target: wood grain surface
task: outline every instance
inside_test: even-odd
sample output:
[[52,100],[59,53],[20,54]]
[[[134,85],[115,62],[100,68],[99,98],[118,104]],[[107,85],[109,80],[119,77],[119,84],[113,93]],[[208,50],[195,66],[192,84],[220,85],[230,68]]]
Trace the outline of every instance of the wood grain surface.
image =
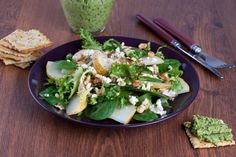
[[[193,114],[201,114],[214,117],[221,118],[233,128],[233,133],[236,137],[236,69],[225,69],[220,71],[226,76],[223,80],[218,79],[193,61],[193,63],[200,77],[200,90],[196,99],[188,109],[176,117],[161,123],[149,126],[133,129],[115,129],[93,128],[77,125],[47,112],[37,105],[29,93],[27,85],[27,77],[30,69],[22,70],[12,66],[5,66],[0,62],[0,157],[68,157],[73,156],[88,157],[92,156],[97,157],[120,157],[124,156],[129,157],[133,156],[138,157],[154,157],[158,156],[167,157],[207,156],[212,157],[231,157],[236,156],[235,146],[209,149],[193,150],[182,127],[183,122],[189,120]],[[161,39],[148,30],[135,19],[135,15],[139,13],[152,18],[161,17],[167,20],[179,30],[201,45],[208,53],[228,62],[236,64],[236,22],[235,18],[236,0],[228,0],[224,1],[220,0],[148,0],[116,0],[110,19],[104,32],[97,35],[119,35],[146,39],[152,41],[163,43]],[[79,37],[70,32],[69,28],[65,20],[59,1],[55,0],[0,0],[0,37],[3,37],[18,28],[27,29],[34,28],[38,29],[44,33],[55,43],[54,47],[69,41],[79,39]]]

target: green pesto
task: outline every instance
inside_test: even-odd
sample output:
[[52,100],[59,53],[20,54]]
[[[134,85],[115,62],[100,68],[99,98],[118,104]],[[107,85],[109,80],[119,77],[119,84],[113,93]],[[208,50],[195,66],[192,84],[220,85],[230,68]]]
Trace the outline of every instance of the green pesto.
[[185,122],[184,125],[186,128],[190,129],[190,131],[193,135],[197,137],[201,140],[205,141],[210,142],[217,146],[218,143],[222,141],[232,141],[233,139],[232,129],[229,128],[227,124],[225,124],[222,120],[199,115],[194,115],[192,121],[193,122]]
[[78,34],[80,28],[83,28],[91,32],[95,32],[99,31],[104,28],[106,22],[108,18],[112,8],[113,2],[113,0],[60,0],[65,16],[70,26],[74,32]]

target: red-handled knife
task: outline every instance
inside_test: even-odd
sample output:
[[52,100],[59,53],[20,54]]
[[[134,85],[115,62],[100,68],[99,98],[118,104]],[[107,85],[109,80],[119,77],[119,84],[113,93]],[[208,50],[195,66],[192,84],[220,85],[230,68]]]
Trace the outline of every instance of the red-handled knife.
[[141,15],[136,15],[136,18],[142,22],[144,24],[150,28],[158,35],[162,37],[166,42],[172,46],[190,57],[199,63],[214,74],[220,78],[223,78],[223,76],[218,70],[213,67],[209,65],[200,57],[191,51],[187,52],[177,40],[170,34],[158,25],[157,25],[151,20]]
[[236,66],[232,64],[228,64],[223,61],[211,56],[210,56],[202,50],[202,49],[199,45],[195,43],[190,39],[185,36],[179,32],[167,22],[163,19],[159,18],[155,19],[154,18],[153,22],[164,30],[170,34],[182,43],[188,48],[197,54],[198,54],[203,57],[203,58],[206,62],[206,63],[215,68],[231,68]]

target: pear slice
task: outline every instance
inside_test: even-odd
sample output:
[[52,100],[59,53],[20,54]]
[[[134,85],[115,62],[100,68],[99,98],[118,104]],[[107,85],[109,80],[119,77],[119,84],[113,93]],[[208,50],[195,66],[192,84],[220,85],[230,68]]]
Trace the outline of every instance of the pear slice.
[[114,62],[109,58],[108,59],[107,55],[101,52],[97,51],[93,56],[93,65],[98,74],[105,75],[106,75],[111,68],[111,64]]
[[132,105],[127,105],[129,106],[125,106],[122,108],[116,108],[115,110],[109,118],[114,120],[123,124],[128,124],[134,115],[136,111],[136,107]]
[[142,63],[140,64],[149,65],[153,65],[160,64],[164,63],[164,60],[159,57],[155,56],[153,57],[148,57],[142,58],[140,62]]
[[54,79],[59,79],[61,78],[66,74],[64,73],[57,68],[56,62],[50,61],[48,61],[46,65],[46,73],[49,78]]
[[185,93],[190,92],[190,88],[187,82],[182,79],[183,78],[178,78],[182,86],[182,89],[181,90],[177,92],[177,94],[181,94]]
[[172,85],[169,83],[154,82],[144,81],[140,81],[142,85],[143,84],[150,84],[150,87],[156,89],[166,89],[171,88]]
[[74,95],[70,101],[66,109],[67,116],[68,115],[72,115],[82,112],[87,106],[87,95],[89,94],[90,90],[81,90],[78,94]]

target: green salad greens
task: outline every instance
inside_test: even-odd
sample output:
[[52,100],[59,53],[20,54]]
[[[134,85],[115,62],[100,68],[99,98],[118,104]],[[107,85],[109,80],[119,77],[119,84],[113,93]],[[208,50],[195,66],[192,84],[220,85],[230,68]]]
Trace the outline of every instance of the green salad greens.
[[172,59],[165,59],[163,53],[158,49],[155,54],[151,48],[151,43],[141,43],[135,47],[126,45],[114,39],[110,39],[101,44],[94,39],[90,32],[81,29],[80,34],[82,42],[82,48],[75,54],[68,54],[64,60],[52,61],[48,61],[46,67],[47,80],[42,91],[38,94],[49,104],[61,110],[65,110],[68,115],[84,116],[91,119],[96,120],[112,119],[118,122],[125,124],[137,121],[151,121],[165,116],[171,108],[170,102],[174,100],[177,95],[191,91],[188,84],[181,78],[183,72],[181,69],[181,64],[178,60]]

